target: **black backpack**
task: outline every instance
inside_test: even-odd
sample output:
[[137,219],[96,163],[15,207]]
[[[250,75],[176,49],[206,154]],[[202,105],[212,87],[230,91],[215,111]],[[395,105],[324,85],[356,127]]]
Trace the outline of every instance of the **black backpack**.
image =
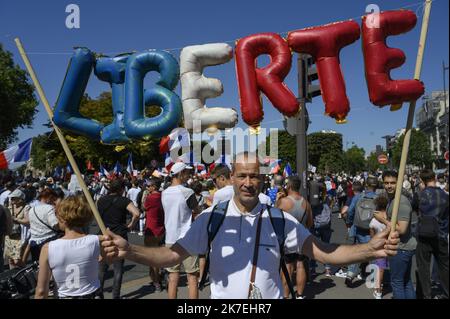
[[448,200],[448,196],[442,189],[435,187],[437,188],[427,188],[419,193],[419,212],[417,230],[417,234],[419,237],[432,238],[438,238],[440,231],[440,223],[446,211],[448,214],[448,208],[449,204]]
[[[210,257],[211,244],[224,220],[227,212],[229,201],[225,201],[219,203],[214,207],[207,225],[208,237],[208,248],[206,256],[206,262],[204,271],[199,284],[200,291],[204,288],[206,282],[206,278],[209,271]],[[295,299],[295,293],[286,265],[284,258],[284,244],[286,236],[284,232],[285,225],[285,221],[283,213],[280,209],[266,205],[267,207],[271,223],[274,229],[278,241],[280,253],[280,267],[282,270],[289,288],[292,298]]]

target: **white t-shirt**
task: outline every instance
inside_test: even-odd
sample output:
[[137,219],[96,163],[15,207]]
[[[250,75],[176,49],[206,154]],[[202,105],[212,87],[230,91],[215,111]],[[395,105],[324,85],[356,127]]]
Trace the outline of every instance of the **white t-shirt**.
[[[222,202],[227,201],[232,199],[234,195],[234,190],[232,185],[228,185],[218,190],[214,193],[213,202],[212,206],[214,206],[219,203]],[[272,206],[272,202],[269,196],[266,195],[262,193],[261,192],[258,196],[261,203],[267,205]]]
[[0,195],[0,205],[3,205],[4,206],[6,200],[10,194],[12,192],[9,190],[7,190],[3,192]]
[[226,201],[231,200],[234,195],[234,190],[232,185],[228,185],[218,190],[214,193],[212,206],[214,206],[219,203],[222,202]]
[[374,218],[373,217],[369,225],[369,228],[374,229],[376,233],[382,232],[386,227],[386,225],[380,222]]
[[162,192],[161,199],[165,215],[164,220],[166,232],[166,238],[165,240],[166,244],[173,244],[187,232],[191,225],[192,214],[192,210],[195,206],[196,200],[194,191],[181,185],[171,186]]
[[260,203],[263,204],[270,206],[274,205],[273,204],[271,198],[265,194],[261,193],[258,196]]
[[62,297],[75,296],[81,296],[93,293],[100,287],[98,272],[98,260],[100,253],[100,246],[98,236],[92,235],[88,235],[83,237],[75,239],[58,239],[49,243],[48,252],[48,262],[57,285],[58,289],[58,295]]
[[[39,244],[52,237],[56,235],[56,232],[51,230],[49,227],[55,228],[54,227],[59,224],[55,214],[55,208],[51,205],[46,204],[42,204],[37,206],[32,207],[29,211],[29,216],[31,236],[30,240],[35,242]],[[45,226],[47,225],[50,227]]]
[[137,200],[137,198],[141,190],[138,186],[138,188],[132,187],[129,191],[128,189],[127,195],[126,197],[131,200],[136,207],[139,207]]
[[[278,242],[265,205],[260,203],[248,214],[241,213],[232,199],[231,199],[226,216],[211,245],[210,266],[211,298],[216,299],[228,298],[233,299],[247,299],[251,273],[256,231],[259,214],[263,209],[258,262],[255,280],[257,286],[261,291],[263,299],[278,299],[283,298],[283,288],[279,272],[280,254]],[[208,248],[208,236],[207,227],[210,217],[210,211],[204,211],[194,222],[188,231],[177,243],[192,255],[205,254]],[[288,214],[284,213],[285,221],[285,253],[298,253],[302,251],[303,244],[310,235],[309,231]]]

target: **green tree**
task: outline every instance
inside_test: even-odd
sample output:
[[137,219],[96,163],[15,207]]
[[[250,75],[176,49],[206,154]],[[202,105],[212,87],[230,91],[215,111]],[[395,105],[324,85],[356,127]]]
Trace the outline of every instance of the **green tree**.
[[365,156],[365,152],[363,148],[360,148],[355,145],[354,145],[346,151],[345,151],[343,155],[344,165],[345,171],[350,173],[354,175],[355,174],[364,170],[366,165]]
[[[290,163],[292,170],[296,172],[296,141],[295,137],[290,135],[287,131],[278,131],[278,159],[282,159],[281,165],[281,169],[284,169],[284,166],[288,163]],[[266,139],[265,146],[266,144],[266,154],[270,156],[270,134]]]
[[310,164],[317,167],[320,171],[329,172],[336,172],[341,171],[344,169],[342,145],[342,135],[337,133],[328,133],[316,132],[308,135],[308,159]]
[[[319,170],[329,172],[337,172],[343,169],[342,134],[316,132],[308,135],[308,160],[310,164],[319,168]],[[284,165],[289,162],[293,170],[296,171],[296,141],[295,137],[290,135],[286,131],[278,132],[278,158],[282,160],[282,164]],[[269,152],[269,136],[266,141],[266,145],[267,155]]]
[[[431,168],[432,163],[433,159],[430,146],[429,141],[426,135],[421,131],[417,129],[412,129],[411,134],[410,143],[408,155],[407,164],[413,165],[422,168]],[[397,141],[394,146],[392,152],[393,162],[395,166],[399,168],[404,138],[404,134],[402,134]]]
[[28,82],[27,73],[18,66],[14,64],[11,52],[3,50],[2,44],[0,44],[0,149],[4,149],[9,143],[14,142],[17,136],[16,128],[31,127],[38,103],[34,95],[34,87]]
[[[125,145],[122,149],[113,145],[106,145],[83,136],[80,136],[67,131],[63,130],[67,142],[81,170],[85,169],[88,159],[98,170],[100,163],[110,168],[118,161],[124,165],[127,161],[130,152],[133,154],[133,162],[135,167],[141,169],[150,164],[152,158],[162,162],[162,158],[159,154],[159,139],[155,138],[151,138],[145,141],[134,141]],[[59,165],[63,166],[67,165],[68,161],[55,133],[51,133],[37,136],[33,142],[32,152],[33,166],[40,169],[48,169],[53,168]],[[83,98],[80,105],[80,112],[83,116],[94,119],[104,124],[109,124],[112,120],[112,110],[111,93],[105,91],[97,99],[93,99],[86,95]],[[160,108],[147,108],[146,116],[154,116],[160,112]]]

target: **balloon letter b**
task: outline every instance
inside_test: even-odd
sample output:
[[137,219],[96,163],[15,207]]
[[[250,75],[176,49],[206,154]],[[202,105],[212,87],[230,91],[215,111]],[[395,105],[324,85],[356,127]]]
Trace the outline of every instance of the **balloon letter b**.
[[[128,58],[126,67],[125,84],[125,107],[124,122],[126,135],[131,138],[137,138],[160,137],[168,134],[173,128],[177,127],[181,117],[182,108],[180,99],[172,90],[176,87],[179,77],[179,67],[177,62],[173,56],[166,52],[162,51],[148,51],[134,54]],[[146,105],[156,105],[162,108],[162,113],[153,118],[146,118],[144,111],[144,95],[143,82],[146,72],[155,71],[160,73],[160,79],[157,83],[156,87],[145,91],[145,101]]]

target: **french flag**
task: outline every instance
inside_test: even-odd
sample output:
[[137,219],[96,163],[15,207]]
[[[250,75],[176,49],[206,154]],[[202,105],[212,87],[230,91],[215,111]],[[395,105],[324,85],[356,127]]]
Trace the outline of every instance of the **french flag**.
[[30,158],[31,149],[32,143],[32,137],[19,144],[11,147],[1,152],[0,153],[0,169],[8,169],[11,164],[21,162],[27,162]]
[[100,175],[102,175],[108,178],[110,177],[110,175],[108,171],[101,165],[100,166],[99,171]]
[[284,169],[283,173],[283,177],[288,177],[292,175],[292,170],[290,164],[291,163],[287,163],[287,164]]
[[271,161],[270,165],[269,163],[270,170],[270,174],[276,174],[278,173],[280,169],[280,164],[279,166],[280,160],[278,159]]

